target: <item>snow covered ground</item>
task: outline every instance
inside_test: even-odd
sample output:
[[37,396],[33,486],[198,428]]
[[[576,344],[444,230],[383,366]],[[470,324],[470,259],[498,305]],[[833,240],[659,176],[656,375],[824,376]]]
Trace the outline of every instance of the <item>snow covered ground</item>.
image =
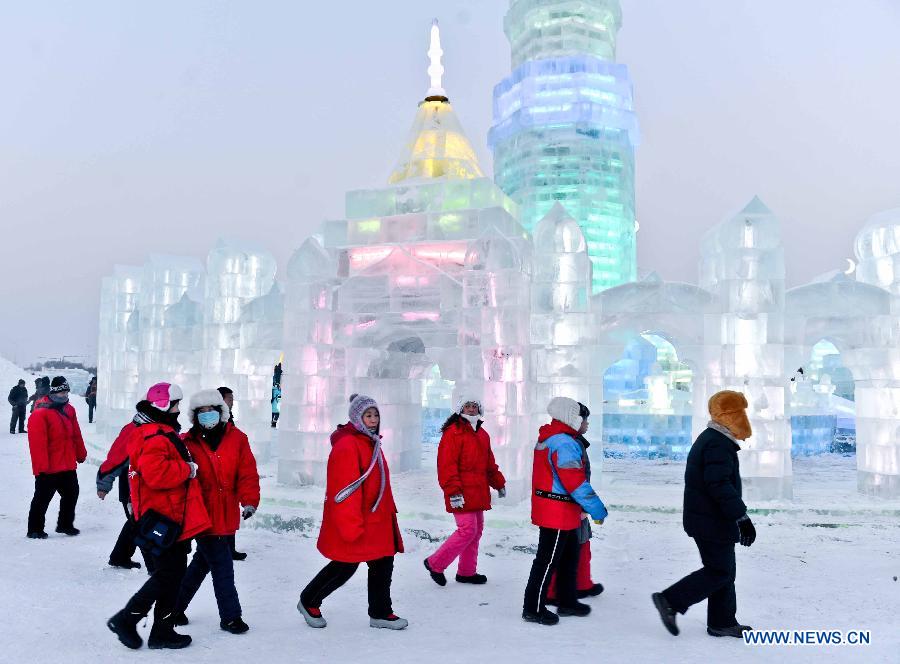
[[[104,623],[142,583],[145,572],[110,569],[105,563],[121,523],[121,510],[113,495],[101,503],[94,493],[95,464],[109,442],[96,439],[92,426],[85,425],[91,459],[78,470],[82,489],[76,521],[83,533],[74,539],[52,533],[58,501],[48,512],[48,541],[26,540],[25,519],[33,488],[25,436],[0,435],[0,549],[5,553],[0,573],[4,622],[0,662],[80,662],[147,661],[222,662],[472,662],[560,662],[570,657],[599,662],[810,661],[900,662],[900,503],[873,500],[855,494],[855,460],[828,456],[796,462],[794,503],[766,504],[752,514],[760,535],[752,549],[738,548],[738,618],[758,628],[872,630],[871,646],[748,646],[738,639],[715,639],[705,634],[705,605],[700,605],[681,618],[682,634],[676,638],[664,631],[648,596],[699,566],[696,549],[680,528],[681,464],[615,461],[605,464],[600,493],[609,504],[611,515],[604,527],[595,528],[593,574],[608,590],[590,602],[595,610],[588,618],[566,618],[556,628],[525,624],[520,618],[522,594],[536,537],[528,521],[528,505],[501,505],[488,514],[479,570],[490,578],[487,586],[433,585],[420,562],[451,529],[452,519],[442,511],[431,471],[396,476],[395,489],[407,552],[397,557],[393,594],[395,611],[411,621],[409,629],[396,634],[367,627],[364,569],[322,607],[330,625],[324,630],[308,629],[295,609],[299,591],[324,562],[315,548],[322,490],[290,490],[273,486],[274,468],[263,468],[264,501],[259,512],[238,535],[239,548],[250,553],[247,561],[235,563],[237,584],[250,632],[237,637],[221,631],[209,580],[188,610],[193,646],[181,652],[125,651]],[[73,399],[81,414],[85,400]]]

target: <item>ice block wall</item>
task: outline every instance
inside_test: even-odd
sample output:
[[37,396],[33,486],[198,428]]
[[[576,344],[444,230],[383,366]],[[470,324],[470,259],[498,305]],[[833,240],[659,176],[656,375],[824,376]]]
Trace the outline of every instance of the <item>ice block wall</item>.
[[451,352],[460,369],[453,397],[481,396],[485,412],[485,426],[489,431],[496,460],[507,479],[511,499],[525,498],[529,487],[536,431],[531,426],[531,413],[540,406],[532,404],[528,390],[531,341],[530,337],[531,279],[532,258],[529,244],[514,241],[492,227],[471,244],[466,256],[466,269],[462,275],[462,312]]
[[335,263],[316,238],[310,237],[296,250],[288,263],[284,305],[284,352],[283,395],[278,431],[278,479],[281,484],[295,485],[325,482],[325,466],[330,449],[329,437],[337,424],[346,422],[348,409],[346,385],[341,375],[344,353],[334,343],[334,287],[338,281]]
[[[242,428],[249,437],[258,460],[266,460],[271,456],[274,430],[271,426],[272,392],[275,365],[283,359],[284,337],[284,297],[277,282],[273,283],[268,293],[251,301],[243,306],[240,321],[240,342],[238,348],[238,365],[246,381],[246,392],[236,404]],[[282,388],[284,382],[282,373]]]
[[[558,202],[540,222],[534,232],[533,278],[531,288],[529,400],[531,404],[530,430],[533,438],[539,426],[547,422],[546,406],[554,396],[570,397],[591,407],[594,432],[591,453],[599,460],[602,450],[599,425],[602,421],[602,374],[595,371],[596,341],[591,309],[591,265],[584,236],[578,224]],[[600,464],[595,462],[595,469],[599,474]]]
[[900,295],[900,207],[879,213],[870,218],[855,240],[855,252],[858,262],[855,273],[858,281],[882,287],[890,291],[895,295]]
[[[140,386],[142,390],[157,382],[177,383],[182,387],[186,399],[201,386],[202,345],[203,339],[203,316],[202,305],[205,273],[202,263],[195,258],[153,254],[143,268],[139,301],[140,323]],[[182,425],[188,425],[186,419],[182,417]]]
[[[263,444],[270,439],[270,412],[259,403],[271,393],[272,373],[281,349],[264,349],[260,352],[246,344],[242,337],[243,317],[246,306],[269,293],[273,288],[277,262],[268,251],[247,243],[220,239],[207,256],[207,273],[203,306],[202,375],[200,380],[204,388],[211,389],[221,386],[228,386],[234,391],[235,405],[235,420],[248,436],[252,428],[251,444]],[[273,313],[280,323],[282,317],[276,309]],[[257,314],[266,314],[264,306]],[[261,433],[265,439],[257,439]]]
[[784,353],[784,262],[779,223],[772,213],[758,198],[754,198],[743,210],[710,230],[704,237],[701,244],[700,285],[714,294],[720,314],[707,319],[705,370],[708,394],[724,389],[742,391],[748,399],[753,435],[742,445],[741,473],[750,496],[763,499],[791,498],[792,492],[791,437],[785,416]]
[[633,104],[632,85],[626,66],[615,62],[615,38],[622,21],[619,2],[610,0],[556,1],[513,0],[503,26],[510,43],[513,71],[494,87],[493,100],[493,123],[487,139],[494,155],[495,182],[521,207],[520,222],[531,231],[556,202],[561,202],[582,228],[592,266],[592,285],[594,292],[636,279],[636,265],[634,173],[634,149],[640,140]]
[[137,308],[141,283],[142,271],[141,267],[117,265],[113,269],[113,274],[102,279],[99,313],[98,363],[97,430],[100,435],[111,440],[125,424],[129,422],[134,413],[134,405],[140,400],[139,365],[140,338]]
[[852,372],[855,381],[856,427],[856,448],[859,492],[877,496],[894,498],[900,495],[900,338],[898,334],[900,318],[896,296],[880,287],[855,281],[841,275],[829,281],[811,284],[790,290],[786,296],[785,308],[786,354],[790,366],[802,366],[814,345],[823,339],[829,340],[840,350],[843,363]]

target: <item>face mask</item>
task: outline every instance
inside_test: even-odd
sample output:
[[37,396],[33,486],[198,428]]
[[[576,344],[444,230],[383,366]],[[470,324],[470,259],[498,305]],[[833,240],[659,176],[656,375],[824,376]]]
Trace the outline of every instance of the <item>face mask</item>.
[[461,417],[465,418],[472,426],[474,429],[477,425],[478,420],[479,422],[480,416],[478,415],[473,415],[461,414]]
[[219,423],[220,417],[219,413],[216,411],[209,411],[207,412],[202,412],[197,414],[197,420],[201,427],[208,429],[212,429]]
[[55,394],[49,394],[49,398],[53,403],[60,404],[64,404],[68,403],[69,399],[69,395]]
[[373,434],[377,433],[378,431],[378,426],[374,426],[372,427],[367,427],[368,431]]

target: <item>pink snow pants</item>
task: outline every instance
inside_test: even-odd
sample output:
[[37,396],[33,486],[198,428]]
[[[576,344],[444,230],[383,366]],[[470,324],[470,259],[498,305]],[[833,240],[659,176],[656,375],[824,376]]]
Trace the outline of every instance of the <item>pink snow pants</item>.
[[441,546],[437,551],[428,558],[429,565],[434,572],[442,572],[451,564],[454,559],[459,558],[457,573],[461,576],[470,576],[476,574],[479,543],[484,529],[484,511],[454,513],[457,529]]

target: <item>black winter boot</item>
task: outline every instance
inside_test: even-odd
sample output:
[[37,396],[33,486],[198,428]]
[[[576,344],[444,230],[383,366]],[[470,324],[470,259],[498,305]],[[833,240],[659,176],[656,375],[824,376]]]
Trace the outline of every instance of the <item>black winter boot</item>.
[[721,628],[707,627],[707,633],[712,636],[719,637],[728,637],[743,638],[743,632],[752,630],[752,627],[745,625],[737,624],[731,627]]
[[652,593],[652,600],[666,629],[673,635],[679,635],[679,629],[676,622],[676,618],[677,612],[671,606],[668,601],[662,593]]
[[522,617],[524,621],[546,625],[556,625],[559,621],[559,617],[554,613],[545,608],[540,610],[540,612],[534,612],[526,610],[523,610]]
[[117,613],[107,621],[107,626],[118,638],[122,644],[131,649],[138,649],[143,645],[143,641],[137,631],[137,625],[144,616],[142,613],[129,612],[125,608]]
[[80,534],[80,530],[72,526],[68,526],[64,527],[60,526],[56,526],[55,532],[69,536],[76,536]]
[[446,586],[447,582],[446,575],[442,572],[436,572],[432,570],[429,563],[427,557],[424,561],[424,566],[429,573],[433,581],[440,586]]
[[110,559],[108,562],[110,566],[123,569],[141,569],[141,563],[135,561],[129,560],[131,559],[126,560],[118,561]]
[[228,621],[220,621],[220,628],[232,634],[242,634],[246,632],[251,628],[243,621],[241,617],[236,618]]
[[192,639],[189,635],[183,635],[175,632],[173,625],[173,613],[168,616],[160,620],[155,620],[147,642],[149,648],[154,649],[179,649],[187,647],[191,643]]
[[476,573],[476,574],[465,576],[457,574],[455,578],[458,583],[476,584],[478,585],[487,583],[487,577],[484,575]]
[[176,612],[172,614],[173,626],[185,626],[189,624],[189,620],[184,612]]
[[575,616],[576,617],[584,617],[590,614],[591,610],[590,605],[576,601],[574,604],[565,606],[559,606],[557,612],[559,617]]
[[600,595],[604,590],[603,584],[598,583],[594,583],[591,588],[577,591],[577,596],[580,600],[588,597],[592,597]]

